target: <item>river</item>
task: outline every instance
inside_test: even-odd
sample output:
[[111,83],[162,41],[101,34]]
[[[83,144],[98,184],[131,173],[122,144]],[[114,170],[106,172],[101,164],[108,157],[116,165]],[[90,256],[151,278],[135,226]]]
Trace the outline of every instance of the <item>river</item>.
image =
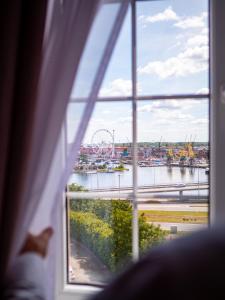
[[[197,168],[186,168],[161,166],[159,167],[138,167],[138,185],[151,185],[168,184],[187,183],[208,182],[208,176],[205,172],[205,169]],[[76,173],[72,174],[70,178],[69,183],[76,183],[85,187],[89,189],[99,188],[120,187],[125,187],[132,186],[132,165],[125,165],[130,170],[128,171],[109,173],[83,174]]]

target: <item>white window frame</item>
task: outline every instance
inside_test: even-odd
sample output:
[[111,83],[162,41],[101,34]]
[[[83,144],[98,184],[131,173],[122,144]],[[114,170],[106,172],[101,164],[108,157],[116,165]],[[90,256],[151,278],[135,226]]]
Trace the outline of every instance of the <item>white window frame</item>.
[[[209,99],[210,107],[210,169],[210,201],[209,205],[210,209],[209,220],[211,224],[224,220],[225,212],[225,186],[224,182],[225,176],[225,161],[224,157],[225,149],[225,139],[221,138],[225,132],[225,0],[209,0],[209,4],[210,58],[209,79],[210,77],[210,94],[198,94],[172,95],[168,96],[164,95],[160,95],[138,96],[136,89],[137,84],[136,61],[137,54],[136,45],[136,0],[131,0],[132,52],[132,68],[131,72],[132,76],[132,95],[127,97],[118,97],[98,98],[96,102],[121,101],[132,102],[132,115],[133,119],[132,123],[133,133],[132,131],[133,147],[133,191],[132,196],[133,212],[132,235],[132,243],[133,259],[137,260],[139,255],[138,242],[138,220],[137,197],[137,126],[136,122],[137,116],[137,102],[140,100],[167,100],[176,98],[181,100],[190,99]],[[59,231],[57,262],[57,280],[56,299],[63,300],[75,299],[77,300],[84,299],[93,294],[101,290],[101,288],[85,285],[67,284],[67,251],[66,202],[64,194],[62,201],[63,205],[59,218],[61,219]],[[224,36],[224,41],[220,38]],[[65,146],[64,138],[62,142]]]
[[210,143],[211,147],[210,154],[210,200],[210,221],[212,225],[219,222],[224,222],[225,216],[225,185],[224,181],[225,177],[225,161],[224,157],[225,149],[225,77],[225,1],[221,0],[210,0],[210,76],[211,105],[210,114]]

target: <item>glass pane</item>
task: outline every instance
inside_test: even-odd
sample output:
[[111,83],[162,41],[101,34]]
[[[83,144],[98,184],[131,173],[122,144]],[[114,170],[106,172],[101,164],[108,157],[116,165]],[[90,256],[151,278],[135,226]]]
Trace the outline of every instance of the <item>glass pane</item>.
[[77,73],[71,95],[72,98],[77,99],[83,98],[85,101],[87,97],[88,98],[92,88],[94,80],[95,80],[99,70],[99,65],[101,64],[102,56],[106,48],[110,34],[121,5],[117,2],[112,3],[107,0],[102,3],[103,4],[98,11],[95,19],[84,50],[82,55]]
[[[132,209],[129,201],[125,199],[124,200],[114,199],[103,199],[99,198],[93,199],[82,199],[72,198],[68,200],[69,212],[69,277],[69,283],[104,284],[110,281],[115,275],[123,270],[131,260],[131,238],[132,234],[131,230],[132,224]],[[68,187],[72,189],[73,185]]]
[[116,18],[121,8],[121,3],[117,3],[106,0],[103,0],[100,6],[87,40],[78,68],[75,80],[74,81],[70,97],[70,101],[67,107],[67,112],[65,120],[66,134],[66,142],[68,152],[71,144],[82,132],[81,122],[85,117],[84,115],[91,91],[93,90],[93,86],[96,81],[97,76],[104,52],[106,48]]
[[123,26],[111,59],[99,94],[100,97],[104,97],[127,96],[131,96],[131,36],[131,13],[129,9],[125,18]]
[[168,0],[164,1],[137,1],[137,38],[138,60],[138,75],[139,95],[146,95],[203,93],[208,92],[208,69],[209,65],[208,60],[208,0],[192,0],[188,1],[182,0]]
[[[71,175],[71,180],[89,189],[108,188],[118,186],[119,178],[120,176],[120,186],[126,185],[132,186],[132,172],[125,172],[125,167],[119,166],[120,164],[124,165],[131,162],[131,109],[131,104],[127,102],[108,102],[106,103],[97,103],[87,129],[83,143],[80,148],[80,155],[79,159],[75,164],[74,169],[75,173]],[[68,136],[70,136],[74,129],[68,127]],[[73,114],[71,113],[70,124],[72,124],[75,119],[72,119]],[[129,169],[131,170],[133,166],[129,165]],[[92,176],[87,176],[87,174],[91,174]],[[119,172],[120,168],[121,167],[121,172]]]
[[[69,180],[68,185],[68,191],[74,193],[68,193],[68,234],[69,245],[68,243],[69,255],[68,278],[70,283],[102,284],[106,282],[125,267],[130,260],[131,256],[131,239],[132,209],[127,194],[132,192],[131,139],[131,104],[128,102],[109,102],[105,103],[97,103],[83,142],[80,148],[79,158],[74,165],[74,171]],[[73,124],[71,119],[69,124]],[[124,189],[129,186],[128,190]]]
[[70,147],[74,141],[76,136],[77,136],[80,123],[82,119],[83,114],[86,106],[86,103],[78,102],[69,102],[67,107],[66,118],[65,117],[66,122],[65,127],[66,125],[66,131],[65,129],[66,137],[66,148],[68,154],[70,151]]
[[[142,251],[146,250],[152,243],[173,238],[206,227],[208,223],[209,157],[209,133],[208,129],[209,115],[209,101],[206,99],[196,100],[192,99],[186,100],[175,100],[147,101],[139,101],[138,106],[138,184],[139,199],[140,203],[138,207],[140,216],[139,224],[140,228],[140,246]],[[144,220],[149,225],[148,234],[154,236],[155,240],[148,242],[141,242],[141,235],[144,235],[143,230],[147,230],[143,224]]]

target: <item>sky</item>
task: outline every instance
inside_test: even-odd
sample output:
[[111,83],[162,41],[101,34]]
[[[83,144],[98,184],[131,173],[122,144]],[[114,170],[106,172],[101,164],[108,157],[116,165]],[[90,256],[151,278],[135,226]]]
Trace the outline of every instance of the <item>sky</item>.
[[[138,95],[167,95],[208,93],[208,9],[206,0],[176,0],[170,1],[142,1],[137,3],[137,85]],[[208,100],[191,99],[181,100],[175,98],[171,100],[157,101],[146,100],[138,102],[138,142],[166,141],[171,142],[190,140],[206,142],[208,138]],[[131,18],[129,10],[105,76],[100,92],[100,97],[119,96],[131,96]],[[94,132],[100,129],[106,129],[110,131],[115,131],[115,142],[130,142],[132,137],[132,117],[131,103],[122,101],[114,103],[97,103],[84,139],[84,143],[91,143]],[[78,115],[79,109],[70,107],[68,125],[71,129],[75,123],[75,115]],[[103,131],[95,136],[95,142],[110,141],[110,135]],[[70,140],[73,131],[69,129]]]

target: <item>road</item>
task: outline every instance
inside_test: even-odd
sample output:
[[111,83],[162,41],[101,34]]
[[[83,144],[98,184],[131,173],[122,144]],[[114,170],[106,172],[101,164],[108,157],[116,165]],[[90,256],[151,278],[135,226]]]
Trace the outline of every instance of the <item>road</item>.
[[169,203],[171,204],[165,203],[160,203],[158,204],[139,204],[138,207],[139,210],[154,210],[173,211],[184,211],[203,212],[207,212],[208,210],[208,204],[196,203],[197,204],[177,203]]
[[73,270],[74,275],[75,275],[73,279],[69,278],[71,282],[80,283],[86,283],[93,284],[93,283],[100,284],[98,283],[104,284],[108,282],[111,277],[111,273],[105,265],[95,256],[93,252],[89,250],[86,246],[79,242],[71,239],[70,244],[70,248],[69,263]]
[[159,225],[160,225],[161,228],[165,230],[171,230],[171,226],[175,226],[177,227],[177,231],[187,232],[191,232],[207,228],[208,226],[208,224],[190,224],[180,223],[168,223],[154,222],[154,224]]

